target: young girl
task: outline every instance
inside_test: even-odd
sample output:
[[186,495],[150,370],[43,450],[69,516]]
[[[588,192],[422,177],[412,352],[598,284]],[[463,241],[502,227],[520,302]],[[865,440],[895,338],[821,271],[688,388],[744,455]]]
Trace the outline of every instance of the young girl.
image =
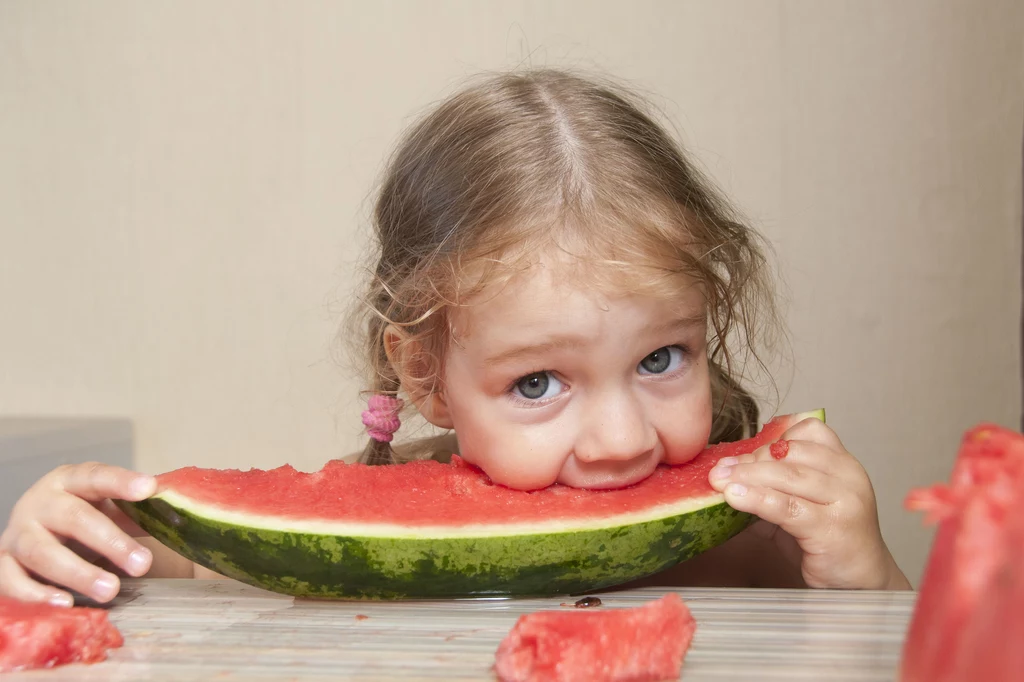
[[[363,416],[372,439],[362,458],[372,464],[459,453],[501,485],[532,490],[556,483],[589,488],[623,487],[648,477],[659,463],[685,464],[710,442],[739,439],[757,430],[757,406],[739,382],[736,353],[755,353],[775,319],[767,263],[756,234],[741,222],[637,99],[615,87],[554,70],[491,76],[449,98],[414,127],[401,143],[384,179],[374,215],[379,254],[369,289],[362,327],[374,379],[370,408]],[[765,449],[717,465],[709,479],[731,505],[762,519],[731,541],[646,582],[664,585],[745,585],[880,589],[910,588],[881,537],[873,492],[865,471],[827,425],[809,419],[788,430],[789,455],[778,461]],[[105,602],[117,593],[119,580],[62,543],[69,540],[131,575],[198,575],[191,564],[147,538],[133,539],[108,498],[143,499],[155,492],[154,479],[106,465],[59,467],[21,497],[0,540],[0,592],[17,598],[71,603],[63,585]],[[449,435],[391,448],[403,399]]]

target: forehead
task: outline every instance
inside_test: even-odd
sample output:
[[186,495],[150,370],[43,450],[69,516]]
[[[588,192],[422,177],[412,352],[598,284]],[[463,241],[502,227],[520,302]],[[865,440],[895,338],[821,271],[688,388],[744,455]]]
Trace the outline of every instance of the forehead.
[[511,261],[470,264],[458,304],[449,312],[451,329],[457,340],[485,329],[499,333],[502,328],[525,332],[530,328],[540,332],[555,326],[564,328],[588,323],[592,326],[600,317],[591,318],[586,314],[593,310],[623,309],[623,302],[637,319],[665,318],[670,319],[704,317],[705,301],[702,287],[696,279],[682,272],[670,272],[652,264],[639,265],[616,261],[577,258],[559,249],[546,249],[530,257]]

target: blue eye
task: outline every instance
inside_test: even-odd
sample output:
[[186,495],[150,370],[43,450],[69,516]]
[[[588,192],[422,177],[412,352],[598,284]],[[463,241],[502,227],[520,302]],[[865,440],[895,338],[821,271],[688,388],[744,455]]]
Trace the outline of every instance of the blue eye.
[[639,364],[637,369],[640,374],[646,374],[651,375],[662,374],[673,371],[679,368],[683,359],[683,350],[677,346],[668,346],[657,349],[645,357]]
[[561,391],[563,384],[549,372],[538,372],[525,376],[517,381],[513,387],[512,392],[518,397],[530,400],[539,400],[556,396]]

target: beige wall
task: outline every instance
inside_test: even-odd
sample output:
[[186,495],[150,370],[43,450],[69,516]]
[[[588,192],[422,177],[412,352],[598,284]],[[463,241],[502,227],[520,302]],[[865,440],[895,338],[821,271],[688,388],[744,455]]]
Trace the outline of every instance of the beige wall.
[[1006,1],[631,3],[569,1],[484,3],[0,2],[0,414],[127,415],[137,423],[138,467],[151,473],[187,464],[266,467],[289,461],[306,470],[361,445],[356,380],[331,361],[330,346],[340,307],[347,302],[363,240],[371,185],[387,149],[408,119],[473,71],[521,63],[603,68],[655,94],[697,156],[777,245],[790,292],[789,315],[797,369],[792,381],[782,375],[785,411],[824,405],[848,446],[863,459],[877,485],[885,530],[898,557],[916,579],[930,536],[899,505],[907,487],[945,477],[961,430],[984,418],[1015,427],[1019,417],[1020,197],[1024,5]]

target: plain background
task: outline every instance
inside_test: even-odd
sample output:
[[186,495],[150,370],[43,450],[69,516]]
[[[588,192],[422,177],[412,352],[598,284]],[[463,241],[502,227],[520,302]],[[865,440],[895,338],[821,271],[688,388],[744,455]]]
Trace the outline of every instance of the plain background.
[[595,69],[629,81],[663,109],[689,150],[775,245],[785,280],[795,371],[780,373],[781,412],[826,406],[830,421],[873,476],[886,538],[908,575],[917,581],[931,537],[919,518],[900,509],[908,488],[946,478],[962,431],[982,419],[1016,427],[1020,418],[1021,130],[1024,117],[1024,4],[1013,0],[661,2],[92,2],[0,1],[0,415],[123,415],[136,423],[138,469],[154,473],[181,466],[267,467],[289,462],[306,471],[362,447],[358,378],[333,358],[336,331],[358,280],[374,183],[400,129],[472,73],[526,64]]

